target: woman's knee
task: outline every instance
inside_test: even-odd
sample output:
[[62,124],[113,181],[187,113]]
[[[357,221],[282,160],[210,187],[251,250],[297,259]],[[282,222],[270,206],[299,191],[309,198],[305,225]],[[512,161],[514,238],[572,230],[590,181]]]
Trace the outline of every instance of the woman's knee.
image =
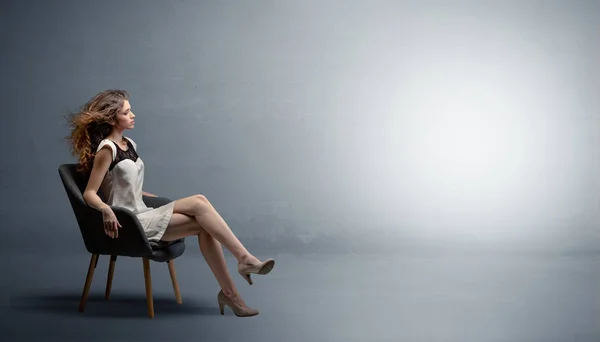
[[204,195],[200,194],[197,194],[192,197],[196,198],[194,199],[200,202],[208,203],[208,199]]
[[207,198],[203,195],[199,194],[193,196],[194,198],[194,205],[197,216],[198,215],[202,214],[208,210],[212,209],[212,207],[210,203]]
[[212,206],[208,200],[204,195],[197,194],[181,199],[175,201],[174,212],[180,213],[192,216],[196,216],[200,215],[204,213],[208,210],[212,209]]
[[197,235],[201,238],[209,238],[211,237],[205,229],[199,225],[198,224],[197,231]]

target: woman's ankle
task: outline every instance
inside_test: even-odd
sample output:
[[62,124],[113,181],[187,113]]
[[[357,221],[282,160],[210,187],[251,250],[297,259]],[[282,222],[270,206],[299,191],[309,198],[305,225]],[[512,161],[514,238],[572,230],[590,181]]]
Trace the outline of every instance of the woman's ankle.
[[243,264],[255,264],[258,259],[248,252],[247,253],[243,255],[238,258],[238,263]]
[[237,291],[235,289],[226,287],[227,288],[222,288],[222,291],[223,293],[226,297],[231,298],[235,297],[237,295]]

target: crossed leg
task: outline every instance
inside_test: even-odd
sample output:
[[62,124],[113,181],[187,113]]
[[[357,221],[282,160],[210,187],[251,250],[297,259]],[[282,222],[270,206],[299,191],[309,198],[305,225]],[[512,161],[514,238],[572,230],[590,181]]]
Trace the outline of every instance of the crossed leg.
[[202,254],[218,282],[225,295],[242,306],[246,306],[240,296],[228,271],[225,260],[222,245],[232,253],[239,263],[254,264],[261,262],[248,251],[234,234],[220,215],[203,195],[196,195],[184,198],[175,201],[174,212],[167,228],[161,240],[170,241],[185,237],[197,235],[199,246]]

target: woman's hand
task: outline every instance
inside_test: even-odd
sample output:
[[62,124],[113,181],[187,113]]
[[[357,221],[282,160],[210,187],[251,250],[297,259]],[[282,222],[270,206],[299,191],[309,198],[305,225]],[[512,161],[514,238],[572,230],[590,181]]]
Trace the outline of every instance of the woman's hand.
[[104,230],[107,235],[112,238],[118,238],[118,228],[122,227],[118,221],[112,209],[107,205],[102,208],[101,211],[103,216],[103,220]]

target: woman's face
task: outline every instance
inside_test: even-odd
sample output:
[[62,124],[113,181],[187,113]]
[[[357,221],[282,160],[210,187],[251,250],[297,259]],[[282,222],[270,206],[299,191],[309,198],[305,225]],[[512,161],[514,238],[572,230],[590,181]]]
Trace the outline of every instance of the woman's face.
[[116,121],[116,126],[124,130],[127,129],[132,129],[134,126],[134,120],[135,116],[133,112],[131,111],[131,107],[129,101],[124,99],[124,103],[121,111],[117,114]]

